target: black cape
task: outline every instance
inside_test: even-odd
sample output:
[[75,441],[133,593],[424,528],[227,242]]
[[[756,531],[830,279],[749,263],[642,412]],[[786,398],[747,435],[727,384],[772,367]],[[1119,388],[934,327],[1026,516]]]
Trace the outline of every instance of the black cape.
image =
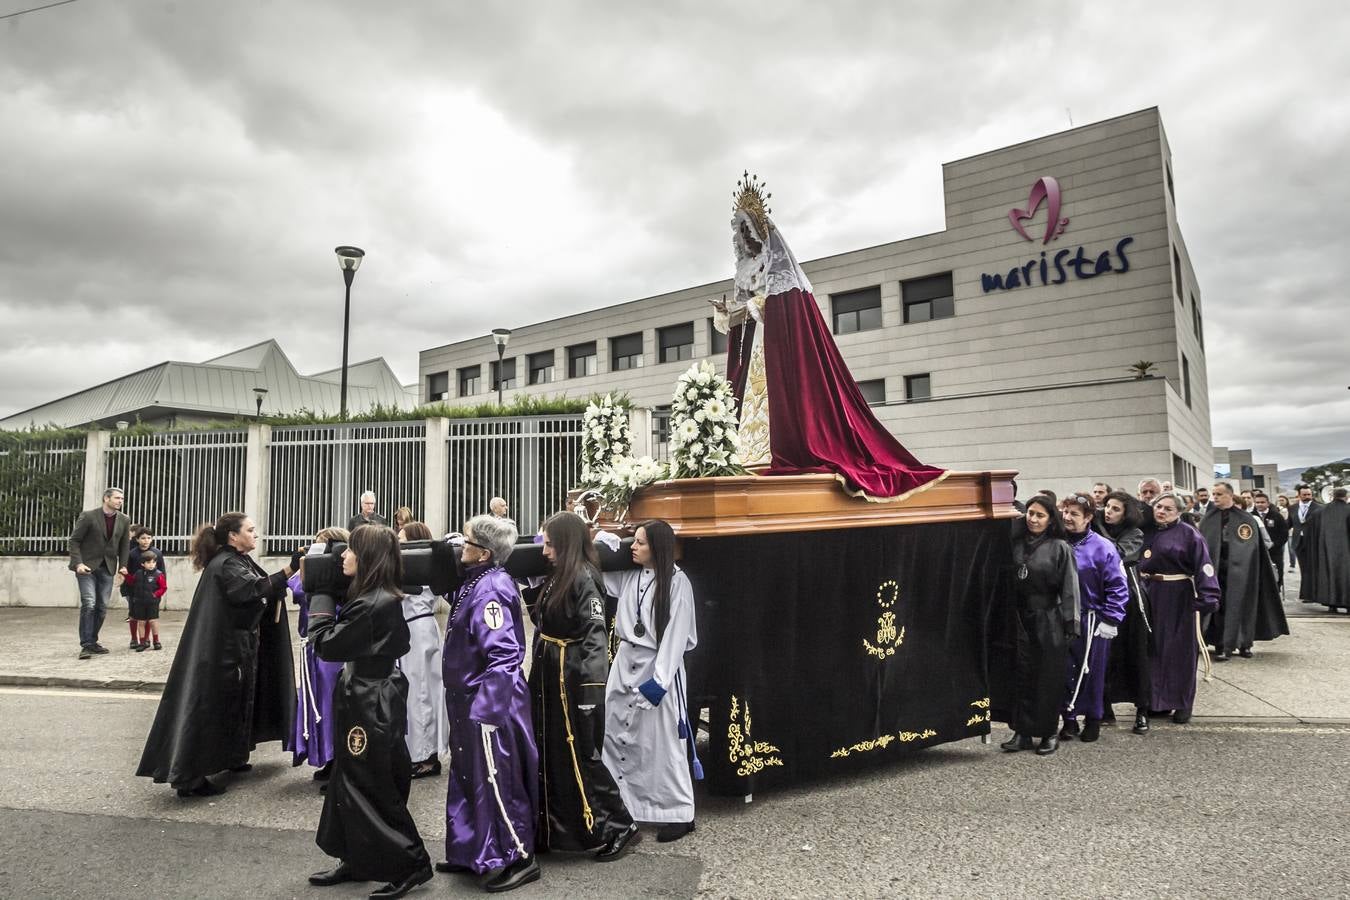
[[1342,608],[1350,609],[1350,504],[1343,500],[1334,500],[1325,506],[1312,511],[1304,528],[1302,538],[1307,548],[1307,566],[1303,573],[1303,589],[1301,593],[1308,601],[1324,604],[1331,609]]
[[1144,534],[1138,527],[1112,529],[1102,520],[1094,520],[1093,529],[1114,544],[1124,566],[1129,595],[1128,604],[1116,638],[1111,641],[1105,687],[1105,703],[1128,702],[1143,710],[1149,709],[1152,693],[1150,670],[1151,624],[1152,616],[1147,604],[1147,595],[1138,575],[1137,567],[1144,547]]
[[1211,644],[1230,651],[1249,648],[1254,641],[1268,641],[1289,633],[1275,572],[1263,544],[1258,523],[1249,513],[1235,506],[1229,509],[1225,528],[1222,509],[1212,506],[1201,523],[1200,530],[1207,543],[1221,588],[1221,602],[1205,630],[1205,640]]
[[289,625],[285,611],[286,577],[280,572],[268,576],[252,558],[227,547],[220,550],[202,572],[136,775],[185,786],[200,778],[244,764],[257,743],[280,740],[287,750],[294,734],[295,684]]
[[401,597],[382,589],[344,601],[340,616],[334,616],[335,603],[330,596],[319,594],[310,597],[309,639],[320,659],[345,663],[333,693],[334,764],[315,840],[322,851],[347,863],[359,879],[397,883],[431,864],[407,804],[410,789],[412,764],[405,738],[408,682],[395,663],[410,650],[410,634],[402,612]]

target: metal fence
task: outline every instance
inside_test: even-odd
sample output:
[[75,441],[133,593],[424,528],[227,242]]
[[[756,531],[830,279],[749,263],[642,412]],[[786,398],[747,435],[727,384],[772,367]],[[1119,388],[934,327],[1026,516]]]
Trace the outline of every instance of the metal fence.
[[0,467],[3,471],[3,497],[0,501],[0,552],[11,554],[35,554],[64,551],[82,504],[86,457],[86,439],[81,436],[73,439],[49,441],[38,447],[0,451]]
[[214,430],[210,431],[164,432],[142,435],[111,433],[105,455],[108,484],[122,488],[125,493],[124,510],[133,522],[153,529],[157,546],[167,554],[186,554],[192,534],[201,523],[214,520],[224,512],[244,508],[247,430]]
[[268,552],[279,552],[311,538],[318,530],[331,525],[345,526],[359,511],[359,496],[368,489],[376,494],[378,511],[390,518],[397,507],[408,506],[417,520],[424,516],[426,421],[396,422],[273,427],[268,452]]
[[505,498],[522,534],[532,534],[546,517],[564,508],[567,491],[580,482],[582,415],[450,420],[447,441],[448,525],[457,531],[468,518],[488,511],[488,504],[493,495]]

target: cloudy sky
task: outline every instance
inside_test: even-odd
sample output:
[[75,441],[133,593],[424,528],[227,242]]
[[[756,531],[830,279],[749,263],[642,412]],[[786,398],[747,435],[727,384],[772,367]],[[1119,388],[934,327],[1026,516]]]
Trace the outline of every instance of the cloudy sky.
[[[748,166],[772,183],[779,221],[803,260],[942,229],[941,163],[1138,109],[1159,105],[1174,156],[1179,216],[1204,295],[1214,443],[1248,448],[1284,467],[1350,456],[1350,246],[1350,19],[1341,3],[922,3],[782,0],[772,4],[547,2],[381,4],[304,0],[203,3],[81,1],[0,21],[0,417],[165,359],[196,361],[275,336],[303,372],[340,363],[342,283],[331,248],[349,242],[368,251],[354,290],[352,359],[385,355],[403,380],[414,381],[419,349],[730,276],[726,205],[736,176]],[[39,5],[45,0],[0,0],[0,15]]]

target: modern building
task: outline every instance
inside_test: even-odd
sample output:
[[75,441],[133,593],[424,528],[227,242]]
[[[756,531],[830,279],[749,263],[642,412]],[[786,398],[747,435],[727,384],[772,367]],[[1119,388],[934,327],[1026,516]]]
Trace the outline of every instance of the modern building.
[[1264,490],[1273,497],[1281,491],[1278,464],[1254,464],[1252,451],[1248,449],[1237,450],[1216,446],[1213,450],[1213,468],[1215,481],[1226,481],[1234,486],[1235,490]]
[[[1188,489],[1210,474],[1211,444],[1201,293],[1178,223],[1171,155],[1158,111],[1151,108],[946,164],[943,168],[946,224],[943,231],[803,262],[819,303],[849,366],[882,422],[923,461],[956,469],[1017,468],[1023,490],[1084,488],[1097,480],[1131,486],[1147,475],[1170,479]],[[656,446],[675,380],[692,360],[710,356],[725,366],[725,340],[712,329],[709,303],[732,289],[724,280],[513,329],[503,361],[487,336],[424,350],[418,362],[422,399],[480,403],[502,386],[511,393],[584,395],[613,390],[626,391],[639,406],[652,407]],[[791,199],[780,198],[776,220],[790,243],[793,235]]]
[[[171,427],[195,425],[262,414],[283,415],[306,411],[336,414],[340,408],[341,368],[306,376],[299,374],[275,340],[268,340],[200,363],[164,362],[1,419],[0,429],[11,430],[52,425],[69,428],[90,425],[114,427],[118,422],[156,424]],[[362,412],[377,406],[411,409],[417,404],[416,386],[402,386],[383,357],[348,365],[348,411]]]

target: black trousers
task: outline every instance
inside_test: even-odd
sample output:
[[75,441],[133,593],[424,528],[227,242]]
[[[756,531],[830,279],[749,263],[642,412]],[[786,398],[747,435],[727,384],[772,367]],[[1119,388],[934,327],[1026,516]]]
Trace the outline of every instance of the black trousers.
[[1065,676],[1068,669],[1068,643],[1063,615],[1057,606],[1043,610],[1018,608],[1014,679],[1014,700],[1009,724],[1016,733],[1045,738],[1056,733],[1059,726],[1059,711],[1065,700],[1064,693]]

